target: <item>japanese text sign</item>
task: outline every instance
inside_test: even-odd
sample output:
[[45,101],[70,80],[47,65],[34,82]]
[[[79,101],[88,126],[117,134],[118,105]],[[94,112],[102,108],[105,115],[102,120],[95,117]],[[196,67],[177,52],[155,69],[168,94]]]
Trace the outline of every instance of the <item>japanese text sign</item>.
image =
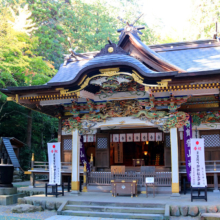
[[190,116],[186,123],[186,125],[184,127],[184,145],[185,153],[186,169],[187,177],[188,181],[192,182],[191,181],[191,143],[192,133],[192,129],[191,116]]
[[56,184],[60,185],[61,183],[61,162],[60,143],[58,142],[54,143],[48,143],[48,153],[49,171],[49,184]]
[[204,152],[204,139],[192,138],[191,141],[191,186],[194,187],[203,187],[207,186],[206,173],[205,165]]
[[146,177],[145,180],[145,182],[149,184],[153,184],[154,182],[154,177]]

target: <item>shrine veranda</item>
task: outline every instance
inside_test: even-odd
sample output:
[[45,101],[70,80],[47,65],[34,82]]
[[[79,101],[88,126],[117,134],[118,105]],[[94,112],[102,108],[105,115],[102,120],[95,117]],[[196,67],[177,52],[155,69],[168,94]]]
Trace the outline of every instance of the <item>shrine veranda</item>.
[[[205,139],[205,161],[208,186],[218,192],[220,165],[220,119],[219,96],[220,64],[219,60],[220,54],[220,44],[218,40],[214,39],[200,41],[184,42],[148,46],[141,41],[137,26],[128,25],[121,30],[118,44],[112,43],[110,39],[101,51],[77,54],[74,50],[67,57],[57,73],[46,85],[22,87],[9,87],[0,91],[8,96],[8,100],[59,119],[58,140],[61,144],[62,176],[71,176],[71,187],[72,191],[78,192],[80,188],[80,177],[83,173],[83,165],[79,158],[90,161],[91,169],[87,171],[87,180],[83,187],[83,191],[97,191],[110,192],[112,179],[115,173],[122,179],[138,179],[138,192],[144,192],[144,178],[153,174],[157,181],[158,192],[163,193],[178,194],[181,190],[183,180],[186,176],[186,156],[184,146],[184,126],[187,126],[191,117],[192,129],[192,137],[200,137]],[[47,163],[40,164],[33,160],[33,170],[29,170],[29,174],[48,174]],[[84,154],[79,150],[83,141]],[[149,171],[149,175],[144,174],[144,166]]]

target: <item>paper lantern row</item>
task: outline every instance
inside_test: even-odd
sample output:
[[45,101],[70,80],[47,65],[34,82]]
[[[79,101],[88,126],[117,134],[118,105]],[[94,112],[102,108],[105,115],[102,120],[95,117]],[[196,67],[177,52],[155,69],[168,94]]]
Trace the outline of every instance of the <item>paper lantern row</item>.
[[[128,142],[153,141],[163,141],[163,133],[161,132],[154,132],[156,133],[151,132],[149,133],[136,133],[118,134],[110,134],[110,142]],[[92,135],[84,135],[83,138],[83,142],[86,143],[96,142],[96,135],[90,134]]]
[[152,132],[150,133],[136,133],[118,134],[111,134],[110,137],[110,142],[138,142],[143,141],[141,142],[148,141],[163,141],[163,134],[162,132],[158,132],[154,133]]

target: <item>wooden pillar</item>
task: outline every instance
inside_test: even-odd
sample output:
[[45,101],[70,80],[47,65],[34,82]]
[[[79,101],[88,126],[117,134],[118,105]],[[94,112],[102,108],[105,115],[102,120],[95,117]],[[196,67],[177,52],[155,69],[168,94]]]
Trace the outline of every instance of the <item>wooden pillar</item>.
[[59,118],[58,131],[58,142],[61,142],[62,128],[62,120],[60,116]]
[[218,185],[218,174],[216,173],[214,173],[214,188],[213,192],[219,192]]
[[83,182],[83,188],[82,192],[87,192],[87,164],[88,163],[84,162],[84,169]]
[[32,172],[30,175],[30,184],[29,188],[34,188],[35,186],[35,174]]
[[72,174],[71,189],[73,194],[78,194],[80,189],[79,169],[80,163],[79,150],[80,152],[80,137],[78,133],[78,132],[77,128],[76,130],[72,132]]
[[178,139],[177,128],[171,128],[170,131],[171,149],[171,162],[172,180],[172,196],[180,196],[179,191],[179,167],[178,150]]

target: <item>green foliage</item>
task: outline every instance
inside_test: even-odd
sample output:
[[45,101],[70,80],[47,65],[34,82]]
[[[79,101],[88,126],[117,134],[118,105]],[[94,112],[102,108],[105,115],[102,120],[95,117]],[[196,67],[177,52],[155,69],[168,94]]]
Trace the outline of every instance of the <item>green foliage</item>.
[[[114,6],[106,1],[102,0],[89,1],[83,0],[73,0],[70,2],[62,0],[58,1],[54,0],[45,1],[42,5],[42,0],[27,0],[29,7],[32,12],[32,18],[38,27],[34,35],[38,37],[39,42],[36,50],[37,54],[53,62],[57,70],[62,62],[63,64],[63,54],[68,53],[69,46],[67,41],[67,37],[71,37],[73,48],[77,47],[79,48],[77,52],[99,51],[107,42],[107,37],[110,37],[113,42],[117,43],[119,34],[117,33],[117,29],[126,26],[117,19],[120,7],[123,7],[123,2],[119,2],[119,6]],[[145,43],[155,43],[155,37],[145,23],[147,29],[143,31],[142,39]],[[137,12],[134,17],[133,8],[138,8],[137,5],[132,3],[128,9],[126,17],[132,20],[139,14]],[[140,6],[136,11],[140,12]],[[140,22],[136,24],[144,24]]]
[[[52,138],[57,136],[58,124],[58,119],[42,114],[38,112],[33,112],[32,117],[32,146],[27,146],[22,149],[20,158],[22,162],[21,162],[23,170],[30,165],[30,156],[32,152],[35,153],[36,160],[45,161],[47,160],[47,144]],[[0,137],[14,137],[25,143],[26,143],[27,135],[28,111],[27,109],[13,102],[6,102],[2,99],[0,102]],[[1,112],[1,106],[5,103],[4,107]]]
[[190,20],[191,24],[192,24],[190,28],[190,34],[191,38],[198,39],[208,39],[212,38],[215,33],[215,24],[216,22],[220,22],[220,13],[219,9],[220,5],[220,0],[194,0],[193,3],[193,7],[192,16]]
[[[0,88],[11,86],[17,86],[40,85],[46,83],[55,73],[63,61],[63,54],[68,53],[69,45],[66,39],[70,36],[72,43],[73,50],[78,45],[78,52],[98,51],[107,44],[107,37],[110,37],[113,42],[117,43],[119,35],[116,30],[125,26],[117,18],[120,9],[124,4],[129,5],[123,18],[131,21],[136,18],[141,11],[141,6],[134,1],[128,0],[118,1],[116,5],[106,0],[50,0],[45,1],[39,0],[0,0]],[[23,169],[28,170],[30,163],[31,152],[35,153],[35,160],[47,161],[47,143],[57,136],[58,120],[37,112],[33,112],[32,117],[32,137],[31,146],[25,146],[21,151],[20,161]],[[25,143],[27,139],[28,114],[28,110],[21,106],[13,102],[6,102],[6,96],[0,93],[0,136],[13,137],[17,138]],[[155,42],[154,33],[143,23],[139,21],[136,25],[145,25],[147,30],[143,30],[142,40],[148,44]],[[22,16],[25,20],[21,21]],[[133,13],[135,7],[135,13]]]
[[44,61],[42,57],[38,56],[34,53],[34,48],[35,50],[37,45],[36,41],[39,40],[35,37],[29,37],[26,33],[17,31],[13,29],[9,22],[13,18],[7,6],[0,4],[0,39],[0,87],[15,86],[34,85],[46,83],[50,78],[51,76],[55,74],[55,70],[50,61]]

